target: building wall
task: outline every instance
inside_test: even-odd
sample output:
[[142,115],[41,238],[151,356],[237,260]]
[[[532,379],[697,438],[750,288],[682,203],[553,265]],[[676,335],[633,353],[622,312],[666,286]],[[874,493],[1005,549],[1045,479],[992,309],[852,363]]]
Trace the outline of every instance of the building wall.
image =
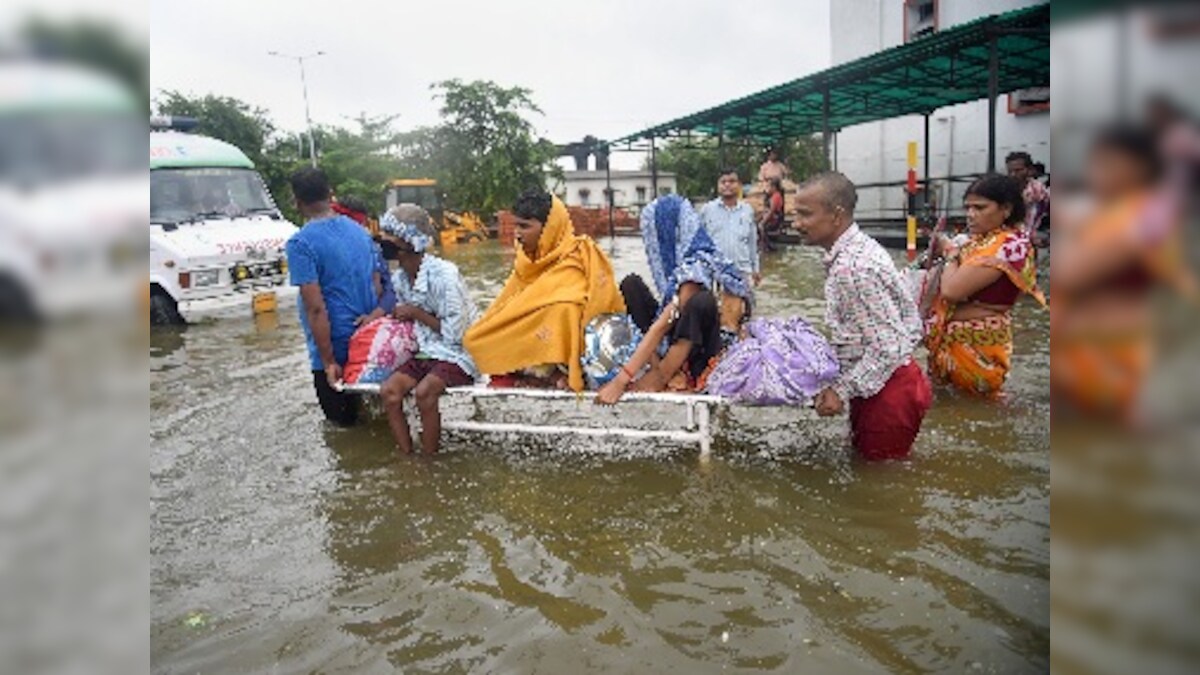
[[1084,172],[1087,147],[1096,131],[1125,115],[1135,120],[1141,117],[1147,95],[1163,94],[1192,111],[1200,110],[1200,87],[1194,86],[1195,76],[1190,74],[1200,59],[1200,41],[1192,37],[1165,40],[1156,36],[1152,23],[1157,20],[1170,21],[1169,9],[1165,4],[1156,11],[1149,8],[1118,15],[1104,13],[1056,27],[1052,44],[1052,97],[1059,101],[1056,116],[1062,121],[1055,130],[1054,152],[1061,173],[1078,176]]
[[[605,173],[601,171],[565,171],[565,183],[556,184],[552,179],[548,179],[547,188],[555,193],[569,206],[589,206],[600,207],[605,205],[604,192],[606,185]],[[611,183],[614,193],[614,206],[618,208],[639,208],[654,198],[651,189],[651,173],[641,171],[626,172],[621,171],[611,171]],[[668,172],[659,172],[657,181],[658,191],[677,192],[677,183],[675,174]],[[639,201],[637,189],[639,186],[645,188],[644,197]],[[581,188],[589,191],[586,203],[580,193]]]
[[[858,184],[904,180],[907,170],[907,142],[918,142],[918,176],[922,175],[926,150],[923,146],[923,117],[913,116],[866,124],[842,130],[837,137],[837,168]],[[835,66],[904,43],[904,0],[831,0],[832,61]],[[987,155],[987,100],[981,100],[937,110],[931,119],[930,173],[934,177],[985,171]],[[1003,157],[1013,150],[1025,150],[1050,169],[1050,114],[1042,113],[1019,116],[1009,113],[1007,96],[1002,93],[997,102],[997,170],[1003,170]],[[1039,0],[994,0],[987,2],[965,2],[961,0],[938,0],[938,31],[990,14],[996,14],[1043,3]],[[859,212],[862,217],[901,217],[905,198],[901,187],[862,189],[859,196]],[[940,191],[941,205],[960,206],[964,183]]]

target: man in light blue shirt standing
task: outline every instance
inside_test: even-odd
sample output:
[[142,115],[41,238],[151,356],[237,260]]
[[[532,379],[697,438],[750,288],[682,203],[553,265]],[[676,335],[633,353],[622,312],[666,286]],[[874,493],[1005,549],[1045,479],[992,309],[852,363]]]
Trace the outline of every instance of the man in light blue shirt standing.
[[752,208],[745,202],[738,199],[740,180],[735,169],[722,169],[718,184],[718,198],[711,201],[702,208],[700,215],[701,221],[719,250],[734,263],[741,273],[756,286],[761,282],[758,230]]

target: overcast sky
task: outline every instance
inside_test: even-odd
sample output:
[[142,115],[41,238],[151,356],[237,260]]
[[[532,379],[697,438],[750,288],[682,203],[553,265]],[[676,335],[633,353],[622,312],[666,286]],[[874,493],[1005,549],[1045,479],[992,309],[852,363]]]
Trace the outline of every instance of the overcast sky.
[[[437,105],[431,98],[430,83],[446,79],[483,80],[529,88],[544,114],[532,119],[539,133],[558,144],[580,139],[587,134],[610,139],[826,68],[830,65],[829,0],[760,0],[754,3],[644,0],[553,0],[332,2],[236,0],[150,0],[151,94],[163,90],[231,96],[263,108],[282,129],[303,130],[305,117],[297,62],[267,55],[270,50],[301,56],[323,50],[327,55],[305,61],[313,123],[349,125],[358,114],[399,114],[396,126],[400,131],[438,122]],[[636,166],[642,158],[617,156],[615,166]]]

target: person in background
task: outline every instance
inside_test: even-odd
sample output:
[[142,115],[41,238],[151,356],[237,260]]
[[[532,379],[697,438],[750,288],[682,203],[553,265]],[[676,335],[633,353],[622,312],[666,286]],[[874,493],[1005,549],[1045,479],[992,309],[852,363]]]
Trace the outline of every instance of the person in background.
[[379,239],[378,225],[369,215],[367,206],[361,199],[351,196],[335,198],[331,205],[332,210],[353,220],[366,229],[376,242],[375,276],[374,282],[379,300],[377,307],[369,314],[359,317],[357,321],[358,325],[363,325],[379,317],[391,313],[396,303],[396,295],[392,284],[391,271],[387,261],[395,258],[395,250],[389,245],[386,252]]
[[1046,170],[1045,164],[1041,162],[1036,162],[1032,165],[1033,173],[1033,179],[1041,183],[1044,187],[1049,188],[1050,186],[1050,177]]
[[718,198],[707,203],[701,210],[700,216],[701,222],[719,250],[756,286],[761,282],[760,259],[758,240],[758,227],[751,206],[738,198],[740,182],[736,169],[727,168],[722,170],[718,183]]
[[1160,94],[1149,97],[1146,106],[1146,113],[1149,125],[1156,138],[1157,149],[1163,163],[1163,187],[1165,192],[1185,208],[1187,203],[1192,200],[1200,187],[1200,127],[1181,106],[1165,95]]
[[1005,160],[1007,173],[1011,177],[1019,181],[1022,187],[1025,210],[1025,219],[1024,223],[1026,232],[1037,244],[1037,234],[1044,219],[1048,217],[1050,205],[1050,194],[1048,188],[1035,178],[1034,163],[1029,153],[1021,151],[1009,153]]
[[781,181],[789,176],[789,168],[780,160],[778,152],[776,148],[772,147],[767,150],[767,155],[766,159],[760,167],[758,175],[758,179],[761,184],[765,186],[774,180]]
[[775,251],[775,246],[771,243],[769,235],[777,233],[782,230],[785,219],[785,200],[781,179],[771,179],[768,185],[768,191],[764,204],[765,208],[763,216],[759,223],[759,231],[758,236],[760,243],[760,251]]
[[[704,377],[728,343],[736,338],[751,295],[749,286],[734,265],[717,249],[689,202],[676,194],[655,199],[641,213],[641,229],[652,276],[663,300],[657,300],[642,277],[631,274],[621,282],[621,291],[630,315],[644,337],[629,361],[623,364],[617,375],[600,389],[596,400],[602,404],[615,404],[630,385],[637,391],[659,391],[668,390],[697,391],[703,387]],[[737,316],[727,316],[729,325],[724,327],[722,307],[737,304]],[[660,360],[656,350],[665,339],[670,346]],[[642,368],[648,365],[648,371],[641,375]]]
[[378,307],[376,248],[370,236],[357,223],[332,211],[329,181],[324,171],[309,166],[294,173],[290,180],[297,207],[306,224],[287,241],[285,246],[291,284],[299,287],[299,313],[306,340],[318,402],[326,418],[341,426],[350,426],[358,419],[358,397],[337,390],[348,355],[350,340],[361,317],[370,313]]
[[961,248],[943,236],[938,243],[947,262],[940,276],[940,287],[928,324],[926,342],[929,352],[929,371],[934,378],[950,383],[964,392],[991,397],[998,395],[1010,369],[1013,346],[1011,309],[1022,293],[1029,294],[1045,307],[1045,300],[1037,287],[1035,263],[1029,236],[1023,228],[1025,207],[1020,181],[1007,176],[988,175],[968,186],[964,199],[970,238]]
[[586,325],[598,314],[625,313],[625,305],[617,286],[609,259],[590,237],[576,235],[566,205],[540,187],[523,191],[512,208],[516,226],[517,247],[514,268],[499,296],[465,335],[464,344],[480,370],[492,377],[492,386],[525,386],[558,387],[579,391],[585,387],[581,359]]
[[379,226],[378,221],[371,217],[369,206],[361,199],[352,195],[341,197],[336,197],[332,205],[333,210],[354,220],[364,227],[372,237],[379,237]]
[[860,456],[869,459],[890,459],[907,457],[933,398],[929,381],[911,356],[921,340],[922,330],[916,305],[889,254],[872,238],[861,231],[853,219],[857,198],[855,185],[841,173],[827,172],[816,175],[799,188],[796,198],[796,218],[794,225],[808,242],[826,249],[825,320],[841,367],[836,381],[816,396],[815,409],[820,416],[840,415],[849,404],[851,443]]
[[381,237],[396,248],[399,265],[394,281],[399,301],[393,313],[396,319],[414,321],[418,350],[414,357],[403,364],[383,383],[380,391],[391,430],[401,452],[408,455],[414,448],[403,402],[411,391],[421,418],[421,446],[426,455],[436,453],[440,444],[441,422],[439,399],[448,387],[465,386],[473,383],[478,371],[462,343],[466,330],[475,320],[477,313],[462,276],[455,265],[428,252],[436,234],[427,211],[413,204],[401,204],[386,212],[380,222]]

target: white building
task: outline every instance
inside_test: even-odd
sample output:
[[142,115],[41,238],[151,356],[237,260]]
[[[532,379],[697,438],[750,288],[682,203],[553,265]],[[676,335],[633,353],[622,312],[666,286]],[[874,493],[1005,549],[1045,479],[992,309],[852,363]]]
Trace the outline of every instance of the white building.
[[[567,206],[605,207],[606,172],[594,170],[564,171],[565,181],[561,182],[553,178],[547,178],[547,189],[557,195]],[[624,171],[612,170],[610,175],[614,207],[627,209],[635,213],[656,196],[653,191],[654,180],[650,171]],[[659,171],[657,175],[658,194],[663,195],[677,192],[677,182],[675,173]]]
[[[930,31],[944,30],[985,16],[1046,3],[1042,0],[991,0],[987,2],[940,0],[831,0],[832,62],[833,67],[904,43]],[[903,181],[907,174],[907,143],[918,142],[918,176],[924,176],[924,117],[911,116],[850,127],[836,135],[837,168],[857,184]],[[932,178],[986,172],[988,151],[988,101],[984,99],[937,110],[930,120],[930,174]],[[1014,96],[1002,93],[997,102],[995,170],[1003,172],[1005,155],[1021,149],[1050,169],[1050,134],[1049,91],[1029,91]],[[864,218],[901,218],[905,199],[903,187],[863,188],[859,194],[859,215]],[[949,191],[935,182],[935,193],[942,207],[959,208],[966,183],[954,183]],[[1037,96],[1044,96],[1045,105],[1025,105]]]
[[1058,102],[1054,147],[1057,166],[1061,175],[1081,176],[1085,168],[1085,152],[1095,132],[1125,115],[1135,120],[1141,118],[1147,97],[1153,94],[1165,95],[1189,111],[1200,111],[1200,87],[1196,87],[1194,71],[1200,60],[1199,8],[1193,3],[1164,3],[1120,12],[1098,12],[1093,16],[1055,25],[1051,49],[1053,68],[1052,89]]

